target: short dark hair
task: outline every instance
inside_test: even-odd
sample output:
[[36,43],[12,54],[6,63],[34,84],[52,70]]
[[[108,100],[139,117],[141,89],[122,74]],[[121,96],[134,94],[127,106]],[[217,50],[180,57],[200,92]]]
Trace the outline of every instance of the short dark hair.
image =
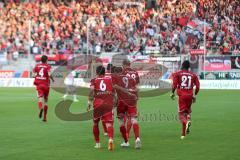
[[96,74],[99,75],[105,75],[105,68],[102,66],[98,66],[96,69]]
[[45,55],[44,54],[41,58],[41,62],[44,63],[46,63],[48,59],[49,58]]
[[114,73],[122,73],[123,69],[122,67],[114,67]]
[[187,60],[185,60],[182,64],[182,69],[184,69],[188,70],[190,67],[190,62]]
[[124,59],[122,64],[125,66],[130,66],[131,62],[127,59]]
[[109,63],[107,66],[107,71],[111,71],[113,67],[113,64]]

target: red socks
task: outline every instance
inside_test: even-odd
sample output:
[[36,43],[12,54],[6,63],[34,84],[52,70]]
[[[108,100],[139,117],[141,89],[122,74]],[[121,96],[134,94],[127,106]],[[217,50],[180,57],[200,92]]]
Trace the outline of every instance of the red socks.
[[185,136],[186,134],[186,123],[182,123],[182,136]]
[[132,126],[131,120],[129,119],[128,118],[127,127],[127,137],[129,137],[131,128]]
[[42,102],[38,102],[38,107],[40,111],[42,108]]
[[188,120],[187,115],[186,113],[179,113],[179,121],[180,119],[181,123],[185,123],[186,124]]
[[107,131],[109,139],[113,139],[114,129],[113,130],[113,125],[111,125],[107,127]]
[[47,116],[48,106],[46,104],[44,107],[44,120],[46,120]]
[[139,127],[138,123],[134,123],[133,126],[133,127],[135,138],[136,140],[139,136]]
[[121,126],[120,129],[120,131],[125,142],[128,142],[128,139],[126,130],[125,126]]
[[93,132],[96,143],[99,143],[100,140],[99,135],[99,129],[98,125],[93,125]]
[[109,132],[107,130],[106,123],[102,121],[102,124],[104,132],[105,133]]

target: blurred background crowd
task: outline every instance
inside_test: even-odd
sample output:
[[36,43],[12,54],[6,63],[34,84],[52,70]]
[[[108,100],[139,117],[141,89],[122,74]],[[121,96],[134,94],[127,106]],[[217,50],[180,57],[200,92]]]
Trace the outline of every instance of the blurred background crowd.
[[121,52],[127,54],[136,53],[147,54],[146,50],[153,50],[162,56],[169,55],[187,54],[190,49],[203,49],[205,44],[209,54],[233,54],[239,52],[240,44],[240,4],[239,0],[166,0],[134,1],[130,0],[126,1],[94,0],[76,0],[72,1],[48,0],[0,0],[0,52],[10,55],[14,58],[20,55],[27,55],[31,50],[31,54],[53,54],[60,53],[75,54],[80,53],[99,54],[102,52]]

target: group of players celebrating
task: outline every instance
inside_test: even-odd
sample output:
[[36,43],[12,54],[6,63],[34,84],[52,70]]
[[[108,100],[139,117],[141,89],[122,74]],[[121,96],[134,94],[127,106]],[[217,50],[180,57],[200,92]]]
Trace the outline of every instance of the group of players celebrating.
[[[117,112],[117,116],[119,123],[120,132],[124,141],[121,145],[121,147],[129,147],[130,145],[128,140],[131,128],[133,128],[135,140],[135,149],[141,149],[141,143],[139,135],[139,126],[137,117],[138,113],[137,109],[139,77],[138,72],[131,68],[130,69],[131,64],[129,60],[125,60],[123,60],[122,66],[114,66],[110,64],[107,67],[107,71],[105,71],[105,67],[101,65],[96,68],[96,77],[91,80],[88,101],[88,106],[87,110],[90,111],[93,107],[93,133],[96,144],[94,148],[101,148],[99,133],[99,122],[102,121],[103,128],[105,133],[108,137],[108,150],[114,150],[114,144],[113,140],[114,136],[114,129],[113,125],[114,121],[114,114],[113,110],[116,108]],[[198,78],[195,74],[189,71],[190,65],[189,61],[183,61],[181,70],[173,74],[173,81],[171,98],[175,100],[175,90],[177,90],[178,99],[179,117],[182,127],[182,132],[181,139],[184,139],[186,135],[190,132],[191,121],[191,106],[196,100],[196,95],[198,94],[200,86]],[[43,55],[41,59],[42,64],[37,64],[33,70],[34,82],[38,95],[39,118],[42,118],[42,113],[44,113],[43,121],[47,122],[47,113],[48,107],[47,103],[49,94],[50,80],[54,81],[50,72],[51,68],[47,63],[47,56]],[[193,93],[194,88],[195,88],[195,92]]]
[[[113,123],[114,119],[113,110],[116,106],[118,121],[119,119],[120,131],[124,141],[121,145],[123,147],[129,147],[128,136],[132,125],[135,137],[135,148],[137,149],[141,148],[141,142],[139,136],[139,126],[137,118],[137,109],[138,91],[137,86],[139,82],[139,78],[138,73],[134,70],[130,68],[130,61],[124,59],[122,67],[114,67],[108,64],[108,72],[105,73],[105,68],[102,66],[98,66],[96,70],[97,77],[91,80],[89,99],[89,104],[88,111],[93,105],[93,115],[94,121],[93,128],[93,132],[96,143],[95,148],[101,148],[99,137],[99,121],[101,120],[105,129],[106,127],[107,134],[109,139],[108,146],[108,150],[113,150]],[[125,121],[129,121],[127,127]]]

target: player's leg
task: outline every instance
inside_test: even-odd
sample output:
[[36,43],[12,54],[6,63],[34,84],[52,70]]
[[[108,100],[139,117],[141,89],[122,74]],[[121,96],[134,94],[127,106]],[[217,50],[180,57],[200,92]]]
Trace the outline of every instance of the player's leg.
[[107,136],[108,135],[107,130],[106,123],[103,121],[102,120],[102,125],[104,133],[104,136]]
[[191,109],[192,101],[192,96],[190,97],[189,98],[187,102],[187,107],[186,111],[187,117],[186,116],[187,120],[186,129],[186,134],[189,134],[190,132],[190,128],[192,124],[191,121],[191,111],[192,113]]
[[98,126],[100,119],[101,118],[96,118],[98,119],[94,119],[93,124],[93,133],[95,141],[96,144],[94,148],[98,149],[101,148],[100,143],[99,130],[99,126]]
[[[179,96],[179,119],[182,125],[182,132],[181,139],[184,139],[186,135],[188,123],[188,113],[189,103],[190,97],[184,96]],[[191,126],[191,123],[190,124]]]
[[46,122],[47,122],[47,118],[48,106],[48,101],[49,91],[49,87],[45,87],[44,92],[44,109],[43,107],[44,116],[43,121]]
[[120,132],[124,140],[124,142],[120,145],[123,147],[128,147],[129,145],[127,136],[127,132],[125,124],[125,120],[124,119],[126,116],[126,112],[127,108],[126,107],[123,103],[119,102],[117,109],[117,115],[119,122],[119,126]]
[[107,129],[108,139],[109,137],[108,146],[108,150],[110,150],[110,151],[114,149],[113,138],[114,134],[114,130],[113,126],[114,118],[113,111],[107,113],[103,116],[101,117],[103,118],[101,118],[104,123],[105,123]]
[[76,87],[74,85],[70,85],[72,86],[69,86],[71,95],[73,96],[73,101],[75,102],[79,102],[79,100],[77,98],[76,91]]
[[69,93],[69,85],[66,85],[64,97],[63,95],[63,98],[65,101]]
[[181,139],[184,139],[186,135],[186,131],[187,117],[185,112],[183,111],[181,112],[179,112],[179,119],[182,125],[182,130]]
[[130,146],[128,140],[127,133],[125,125],[123,116],[118,116],[119,124],[120,128],[120,132],[124,140],[124,141],[121,145],[121,147],[129,147]]
[[132,127],[132,125],[130,117],[127,117],[127,136],[129,139],[131,129]]
[[113,122],[106,122],[105,125],[106,123],[108,137],[109,139],[108,146],[108,150],[113,150],[114,149],[113,138],[114,133]]
[[43,108],[43,99],[44,93],[41,86],[37,86],[36,90],[37,90],[38,104],[39,112],[38,116],[40,117],[38,118],[42,118]]
[[141,147],[141,143],[139,135],[139,126],[138,121],[136,116],[132,117],[131,118],[131,122],[133,126],[133,128],[135,139],[135,147],[136,149],[140,149]]
[[132,124],[135,138],[135,147],[136,149],[140,149],[141,147],[141,143],[139,133],[139,124],[137,118],[137,107],[135,106],[128,106],[128,108],[127,112],[129,117],[130,117],[131,123]]
[[43,98],[41,97],[39,97],[38,100],[39,114],[38,115],[41,120],[42,117],[43,109],[42,105],[43,107]]

